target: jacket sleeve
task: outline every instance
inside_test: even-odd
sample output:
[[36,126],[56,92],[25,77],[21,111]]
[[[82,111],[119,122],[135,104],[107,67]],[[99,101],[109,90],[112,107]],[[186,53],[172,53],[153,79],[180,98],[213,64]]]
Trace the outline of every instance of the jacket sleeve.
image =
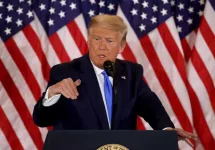
[[142,78],[143,73],[143,69],[141,65],[139,65],[138,68],[138,81],[137,86],[138,84],[137,104],[136,109],[137,107],[138,114],[146,120],[150,125],[153,129],[157,130],[161,130],[167,127],[171,127],[174,128],[174,125],[171,120],[161,102],[155,93],[151,91],[151,90]]
[[[52,126],[54,125],[59,118],[63,116],[62,113],[63,101],[62,103],[61,97],[58,101],[58,102],[51,106],[47,107],[43,106],[43,104],[42,103],[45,96],[45,91],[42,96],[38,101],[34,107],[33,114],[33,119],[35,124],[41,127]],[[54,76],[56,72],[57,71],[55,67],[53,67],[50,72],[50,78],[46,90],[51,86],[57,83],[58,82]]]

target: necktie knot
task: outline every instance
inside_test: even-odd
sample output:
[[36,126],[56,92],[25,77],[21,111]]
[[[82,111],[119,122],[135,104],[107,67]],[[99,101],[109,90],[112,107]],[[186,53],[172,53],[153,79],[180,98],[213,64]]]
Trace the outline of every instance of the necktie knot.
[[103,71],[102,73],[104,77],[108,77],[107,73],[105,72],[107,71]]

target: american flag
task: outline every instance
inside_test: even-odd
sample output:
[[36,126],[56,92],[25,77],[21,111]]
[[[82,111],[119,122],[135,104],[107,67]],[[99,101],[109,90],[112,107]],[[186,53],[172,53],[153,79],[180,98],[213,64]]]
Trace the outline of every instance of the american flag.
[[[110,14],[115,14],[122,17],[128,26],[127,44],[125,50],[118,57],[121,59],[126,59],[141,64],[144,69],[143,79],[147,82],[150,87],[159,97],[175,125],[177,127],[197,134],[200,139],[195,142],[195,146],[193,149],[183,142],[179,142],[180,149],[212,150],[215,149],[215,43],[215,0],[33,0],[0,0],[0,149],[28,149],[30,150],[42,148],[48,129],[46,128],[39,128],[33,123],[32,116],[33,107],[45,89],[49,78],[49,72],[51,67],[56,64],[68,61],[81,56],[88,51],[86,42],[87,38],[86,28],[92,16],[105,13]],[[152,129],[142,118],[138,118],[137,123],[137,129]]]

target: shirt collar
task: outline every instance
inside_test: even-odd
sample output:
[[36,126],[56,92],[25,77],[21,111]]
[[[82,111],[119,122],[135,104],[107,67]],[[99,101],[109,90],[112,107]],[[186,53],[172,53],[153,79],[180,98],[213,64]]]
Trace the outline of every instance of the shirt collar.
[[104,70],[99,68],[95,65],[94,64],[91,60],[91,62],[92,64],[95,72],[98,77]]

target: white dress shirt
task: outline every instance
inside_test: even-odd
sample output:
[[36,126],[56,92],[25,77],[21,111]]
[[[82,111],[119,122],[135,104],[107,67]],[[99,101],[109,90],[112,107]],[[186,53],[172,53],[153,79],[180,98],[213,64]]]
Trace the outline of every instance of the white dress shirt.
[[[91,62],[93,66],[95,72],[99,85],[103,100],[105,108],[108,121],[109,125],[109,127],[111,127],[111,123],[108,116],[108,113],[106,101],[104,90],[104,75],[103,77],[102,73],[104,70],[99,68],[92,63],[94,62]],[[59,94],[55,95],[50,98],[48,98],[48,95],[49,87],[46,92],[45,96],[43,100],[43,106],[48,107],[53,105],[60,99],[61,95],[62,94]],[[112,85],[113,85],[113,78],[109,76],[109,79]]]

